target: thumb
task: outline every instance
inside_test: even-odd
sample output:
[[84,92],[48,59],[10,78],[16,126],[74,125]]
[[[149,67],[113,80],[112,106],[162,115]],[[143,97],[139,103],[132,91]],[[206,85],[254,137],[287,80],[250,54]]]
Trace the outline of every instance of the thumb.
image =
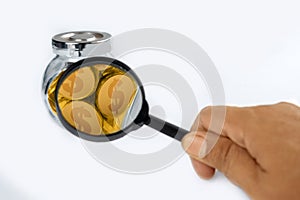
[[253,189],[253,186],[257,185],[258,180],[258,173],[260,172],[260,168],[258,166],[255,161],[245,149],[239,146],[229,139],[225,137],[220,136],[214,147],[212,148],[210,152],[206,152],[207,147],[207,142],[203,136],[206,135],[205,131],[197,131],[199,132],[189,133],[183,138],[182,143],[183,147],[188,154],[193,158],[198,160],[211,167],[218,169],[234,183],[246,190],[250,193],[249,189]]

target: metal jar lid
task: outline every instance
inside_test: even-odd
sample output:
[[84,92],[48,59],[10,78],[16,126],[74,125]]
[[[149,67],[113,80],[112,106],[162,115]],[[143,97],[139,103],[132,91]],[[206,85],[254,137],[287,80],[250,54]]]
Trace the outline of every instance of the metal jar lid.
[[66,51],[72,54],[70,56],[74,55],[74,52],[80,52],[80,56],[86,54],[92,49],[99,45],[105,47],[106,51],[108,50],[110,46],[109,41],[111,39],[111,35],[110,34],[105,32],[85,31],[72,31],[74,32],[69,32],[63,33],[56,35],[52,38],[52,45],[53,49],[57,52],[58,50],[61,54],[61,51]]

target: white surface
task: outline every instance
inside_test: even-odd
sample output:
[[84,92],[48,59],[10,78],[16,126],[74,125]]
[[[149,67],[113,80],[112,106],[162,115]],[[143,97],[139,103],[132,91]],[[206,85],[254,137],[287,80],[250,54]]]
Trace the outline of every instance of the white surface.
[[300,14],[298,1],[255,0],[246,2],[238,0],[221,1],[186,1],[182,2],[154,0],[150,1],[117,1],[113,0],[99,1],[37,1],[30,0],[26,1],[13,1],[1,2],[0,10],[1,32],[1,71],[0,88],[1,92],[0,171],[0,199],[8,199],[9,195],[16,199],[139,199],[238,199],[248,199],[241,191],[219,174],[211,181],[201,181],[194,173],[186,155],[170,167],[157,173],[137,176],[119,173],[109,169],[96,162],[84,149],[78,139],[68,134],[51,121],[43,105],[40,93],[42,73],[52,56],[50,38],[56,33],[72,30],[102,30],[115,34],[138,28],[151,27],[170,29],[184,34],[197,42],[205,49],[216,65],[223,80],[228,104],[243,105],[250,105],[288,100],[298,103],[300,98],[299,74],[300,58]]

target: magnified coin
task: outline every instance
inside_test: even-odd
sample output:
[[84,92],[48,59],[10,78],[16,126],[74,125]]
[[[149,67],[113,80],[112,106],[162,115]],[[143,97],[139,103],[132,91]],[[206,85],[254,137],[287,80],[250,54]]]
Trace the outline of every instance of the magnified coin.
[[76,100],[83,99],[91,95],[95,90],[97,86],[97,81],[94,73],[92,69],[88,67],[86,67],[79,69],[73,73],[65,79],[60,88],[59,93],[62,96],[71,100]]
[[113,133],[117,132],[121,130],[121,127],[114,118],[110,118],[106,119],[103,119],[102,126],[103,131],[106,133]]
[[63,117],[74,127],[78,130],[82,132],[87,132],[93,135],[99,135],[104,134],[103,130],[102,129],[102,119],[95,108],[91,105],[83,101],[72,101],[63,106],[60,105]]
[[116,75],[123,75],[126,73],[122,70],[117,68],[110,65],[108,65],[108,66],[102,73],[103,77],[110,77]]
[[128,107],[130,107],[134,96],[135,96],[137,90],[137,86],[131,78],[125,75],[115,75],[113,76],[103,80],[97,92],[97,97],[96,102],[99,109],[102,114],[107,118],[117,117],[121,115],[126,111]]
[[98,84],[99,80],[103,77],[103,72],[111,66],[104,64],[97,64],[95,65],[94,65],[91,67],[93,70],[96,76],[97,82]]
[[97,72],[102,72],[106,70],[106,69],[110,67],[109,65],[103,64],[95,64],[97,65],[93,65],[94,70]]

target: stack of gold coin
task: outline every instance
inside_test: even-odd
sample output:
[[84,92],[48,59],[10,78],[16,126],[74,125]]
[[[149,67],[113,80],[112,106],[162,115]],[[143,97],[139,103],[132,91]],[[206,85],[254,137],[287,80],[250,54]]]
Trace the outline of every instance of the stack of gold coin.
[[61,74],[59,74],[51,83],[48,89],[48,101],[49,105],[52,110],[54,114],[57,114],[56,108],[55,97],[55,92],[57,84],[58,81],[61,76]]
[[[73,126],[76,130],[93,135],[110,134],[121,130],[124,117],[130,106],[136,93],[137,87],[134,81],[120,69],[109,65],[97,64],[97,65],[85,67],[79,69],[71,74],[64,80],[59,89],[58,102],[63,116],[68,123]],[[48,93],[49,103],[55,112],[55,106],[54,93],[57,88],[56,85],[60,76],[55,80],[54,80],[49,88]]]

